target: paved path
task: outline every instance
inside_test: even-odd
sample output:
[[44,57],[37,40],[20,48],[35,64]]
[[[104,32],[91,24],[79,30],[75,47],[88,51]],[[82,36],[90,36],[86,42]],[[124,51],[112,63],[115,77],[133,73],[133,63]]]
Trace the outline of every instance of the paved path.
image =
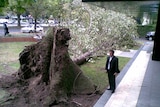
[[115,56],[118,56],[132,58],[134,56],[137,51],[138,50],[133,50],[125,51],[115,50]]
[[153,42],[149,42],[151,41],[147,42],[135,53],[133,57],[127,65],[126,65],[117,78],[117,88],[115,93],[113,94],[111,94],[111,92],[107,90],[104,93],[94,106],[95,107],[160,107],[160,90],[159,92],[160,86],[160,62],[151,60],[151,56],[153,47]]

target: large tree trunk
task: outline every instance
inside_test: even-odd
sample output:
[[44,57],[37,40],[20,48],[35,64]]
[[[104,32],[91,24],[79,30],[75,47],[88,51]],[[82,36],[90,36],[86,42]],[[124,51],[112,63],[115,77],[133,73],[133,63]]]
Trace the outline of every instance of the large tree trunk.
[[87,52],[80,56],[72,60],[78,65],[81,65],[86,62],[86,58],[87,60],[92,54],[92,52],[90,51],[88,52]]
[[30,101],[34,99],[34,101],[36,101],[39,106],[50,106],[62,102],[67,102],[68,97],[71,93],[80,94],[90,94],[94,92],[95,91],[95,87],[93,83],[85,76],[84,76],[82,71],[80,69],[71,59],[68,52],[68,46],[67,41],[71,39],[69,29],[65,28],[53,28],[53,29],[49,31],[45,38],[44,38],[39,42],[30,46],[27,46],[20,54],[20,68],[18,74],[19,79],[20,77],[21,83],[27,84],[26,94],[27,92]]
[[[73,60],[77,65],[81,65],[88,61],[88,59],[92,58],[93,56],[92,57],[93,53],[98,53],[99,50],[101,50],[105,52],[106,51],[107,52],[107,50],[112,49],[112,45],[114,44],[114,40],[110,41],[109,43],[107,42],[102,43],[97,46],[96,48],[91,51],[86,52],[78,57],[73,59]],[[103,53],[102,57],[103,56],[107,54],[107,53]],[[98,55],[99,56],[101,56],[102,53]]]
[[18,24],[17,22],[18,26],[21,26],[20,20],[21,21],[20,15],[21,14],[17,13],[17,18]]

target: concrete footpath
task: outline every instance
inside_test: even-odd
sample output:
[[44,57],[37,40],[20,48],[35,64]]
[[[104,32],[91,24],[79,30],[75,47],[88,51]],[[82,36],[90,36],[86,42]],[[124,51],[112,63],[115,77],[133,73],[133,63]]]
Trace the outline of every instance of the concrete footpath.
[[117,87],[115,93],[112,94],[111,91],[107,90],[104,93],[97,102],[94,106],[95,107],[160,107],[160,90],[159,92],[160,86],[160,62],[156,61],[152,61],[151,57],[152,55],[153,43],[152,41],[148,41],[135,53],[131,55],[134,55],[121,72],[117,77],[116,80]]

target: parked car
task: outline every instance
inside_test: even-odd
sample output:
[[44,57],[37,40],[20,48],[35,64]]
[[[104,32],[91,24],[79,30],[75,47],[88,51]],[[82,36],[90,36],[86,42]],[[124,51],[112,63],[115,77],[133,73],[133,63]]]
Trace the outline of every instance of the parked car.
[[150,40],[154,40],[155,31],[149,31],[151,32],[147,32],[146,37],[146,39]]
[[48,20],[49,25],[50,24],[54,24],[56,22],[53,20]]
[[[21,27],[21,32],[26,33],[31,33],[35,32],[34,26],[35,26],[35,25],[27,25],[29,26],[26,26],[22,28]],[[43,31],[43,27],[39,26],[41,25],[37,25],[36,24],[36,32],[40,32]]]
[[8,19],[0,19],[0,24],[7,23],[8,23]]

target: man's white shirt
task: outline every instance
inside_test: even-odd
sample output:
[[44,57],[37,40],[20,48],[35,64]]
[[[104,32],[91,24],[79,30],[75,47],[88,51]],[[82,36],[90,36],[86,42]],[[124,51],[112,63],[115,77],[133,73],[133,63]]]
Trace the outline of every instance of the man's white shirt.
[[109,58],[108,67],[108,71],[110,68],[110,63],[113,57],[111,57]]

